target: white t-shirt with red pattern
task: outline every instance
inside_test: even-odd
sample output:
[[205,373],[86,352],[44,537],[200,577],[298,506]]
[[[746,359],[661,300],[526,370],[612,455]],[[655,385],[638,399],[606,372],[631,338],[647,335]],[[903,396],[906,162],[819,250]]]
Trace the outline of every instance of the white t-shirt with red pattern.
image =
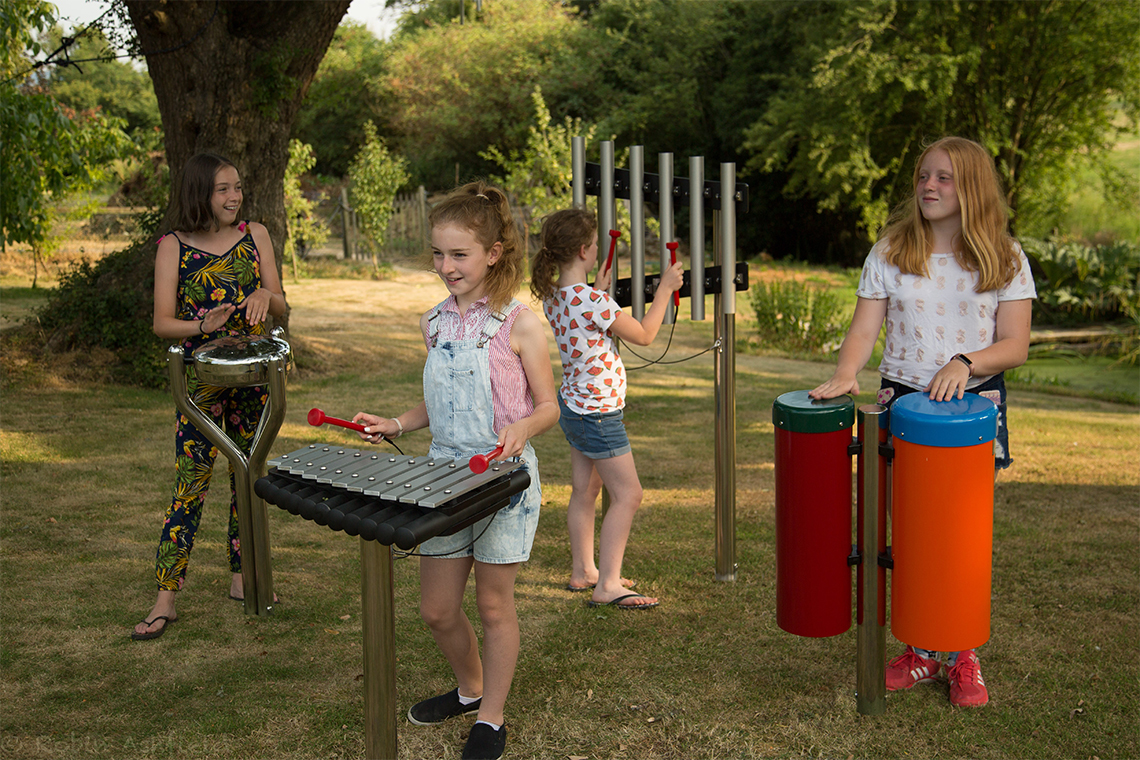
[[559,289],[544,305],[544,312],[552,327],[563,367],[560,395],[567,407],[578,414],[598,414],[622,409],[625,402],[626,382],[624,364],[614,348],[613,340],[608,331],[621,309],[609,295],[582,282]]
[[[1019,270],[1010,283],[997,290],[978,293],[974,291],[978,273],[962,269],[952,253],[933,253],[928,262],[929,276],[903,274],[897,266],[887,263],[883,257],[890,244],[882,239],[872,249],[865,262],[857,290],[858,298],[887,300],[885,348],[879,370],[882,377],[919,389],[925,388],[938,370],[959,353],[966,354],[989,347],[995,342],[997,315],[1001,302],[1036,298],[1036,292],[1027,258],[1020,246],[1016,247],[1020,263]],[[966,387],[972,388],[988,380],[988,375],[970,378]]]

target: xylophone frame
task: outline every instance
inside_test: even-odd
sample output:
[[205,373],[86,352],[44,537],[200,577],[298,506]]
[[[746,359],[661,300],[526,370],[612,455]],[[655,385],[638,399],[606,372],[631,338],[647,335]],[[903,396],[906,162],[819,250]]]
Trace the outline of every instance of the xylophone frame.
[[[394,581],[392,543],[406,543],[409,535],[421,541],[431,537],[416,532],[402,533],[384,530],[360,536],[362,609],[362,635],[364,675],[365,749],[368,760],[394,760],[397,756],[396,710]],[[451,523],[443,527],[434,513],[420,519],[434,535],[444,535],[479,520],[509,504],[511,496],[526,489],[530,483],[530,475],[516,463],[495,462],[491,468],[491,477],[498,472],[495,482],[504,484],[496,494],[487,494],[477,491],[465,495],[465,507],[450,512]],[[281,487],[282,482],[306,480],[329,493],[347,492],[331,483],[332,478],[320,474],[323,483],[317,484],[317,473],[280,475],[278,465],[304,451],[303,449],[273,460],[275,467],[255,484],[258,495],[284,509],[280,495],[287,492]],[[315,521],[313,512],[298,512],[302,517]],[[404,504],[406,510],[421,509],[417,504]],[[343,453],[356,451],[335,447],[325,447]],[[441,506],[435,513],[443,514],[447,510]],[[391,501],[372,496],[377,501]]]

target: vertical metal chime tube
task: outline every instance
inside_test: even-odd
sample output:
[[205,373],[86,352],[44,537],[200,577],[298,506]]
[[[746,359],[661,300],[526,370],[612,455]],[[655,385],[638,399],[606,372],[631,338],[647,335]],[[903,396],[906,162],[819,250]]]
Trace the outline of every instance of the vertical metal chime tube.
[[[599,236],[600,241],[608,241],[608,231],[617,228],[615,202],[614,176],[615,172],[614,141],[603,141],[601,145],[600,180],[598,199],[598,210]],[[619,271],[615,254],[615,259],[612,269],[612,276],[608,291],[612,297],[616,292],[617,275]]]
[[631,292],[632,316],[639,321],[645,316],[644,276],[645,272],[645,229],[644,186],[644,147],[639,145],[630,147],[629,163],[630,167],[630,218]]
[[361,538],[362,583],[362,626],[364,665],[365,747],[367,760],[393,760],[397,757],[396,698],[394,621],[394,586],[391,548],[376,541]]
[[884,592],[878,565],[878,557],[883,548],[880,544],[879,516],[880,506],[879,492],[882,485],[880,479],[879,431],[886,412],[886,407],[875,404],[858,407],[858,429],[862,443],[860,461],[862,473],[861,514],[861,542],[859,549],[862,564],[859,624],[857,630],[857,680],[856,689],[857,711],[865,715],[879,715],[885,713],[885,627],[880,619],[879,609],[882,604],[880,593]]
[[[660,260],[660,271],[664,272],[670,265],[671,254],[665,244],[674,241],[673,196],[673,153],[659,153],[659,210],[660,232],[659,240]],[[675,314],[671,298],[669,302],[662,324],[672,324],[675,320]]]
[[572,158],[572,203],[575,208],[584,208],[586,204],[585,151],[585,138],[580,136],[574,136],[571,140]]
[[704,308],[704,207],[703,203],[704,177],[704,166],[703,157],[697,156],[689,158],[690,183],[690,259],[691,320],[700,321],[705,319]]
[[719,326],[715,378],[715,434],[716,506],[715,524],[716,540],[716,579],[722,581],[736,581],[735,522],[735,287],[734,276],[736,263],[735,194],[735,163],[722,163],[720,167],[720,203],[718,239],[719,264],[722,272],[722,285],[716,317]]

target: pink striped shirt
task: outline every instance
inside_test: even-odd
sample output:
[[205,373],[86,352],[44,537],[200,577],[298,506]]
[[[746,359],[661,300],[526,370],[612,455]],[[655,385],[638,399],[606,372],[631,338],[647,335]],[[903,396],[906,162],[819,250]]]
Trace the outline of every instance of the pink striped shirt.
[[[507,315],[504,323],[489,343],[490,380],[494,412],[493,426],[496,433],[511,424],[532,414],[534,410],[533,400],[521,359],[511,348],[510,335],[514,322],[526,306],[517,302],[507,305]],[[477,340],[482,333],[490,315],[486,297],[476,302],[461,317],[454,295],[441,304],[438,322],[438,340]],[[431,337],[425,333],[425,345],[431,349]]]

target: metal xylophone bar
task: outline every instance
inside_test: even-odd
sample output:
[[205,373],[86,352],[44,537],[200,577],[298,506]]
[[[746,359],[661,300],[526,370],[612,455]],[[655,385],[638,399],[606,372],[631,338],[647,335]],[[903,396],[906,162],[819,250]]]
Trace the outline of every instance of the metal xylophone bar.
[[529,476],[518,463],[495,462],[485,473],[474,473],[461,461],[365,453],[344,447],[312,445],[269,462],[274,469],[256,483],[257,495],[293,514],[347,534],[408,550],[436,535],[449,535],[506,506],[511,496],[529,486]]
[[391,544],[407,550],[437,535],[449,535],[490,515],[509,504],[511,497],[530,486],[530,476],[519,463],[493,462],[484,473],[475,473],[462,461],[368,453],[336,446],[314,444],[268,462],[273,469],[253,486],[260,497],[290,513],[348,535],[359,536],[361,545],[365,712],[365,746],[367,758],[396,758],[394,591]]

